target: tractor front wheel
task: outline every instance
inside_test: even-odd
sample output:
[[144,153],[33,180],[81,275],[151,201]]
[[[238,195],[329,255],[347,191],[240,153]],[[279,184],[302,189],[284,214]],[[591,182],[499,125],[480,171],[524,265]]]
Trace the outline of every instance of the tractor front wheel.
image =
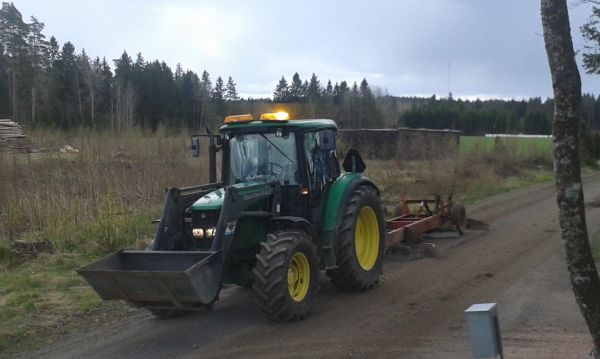
[[334,285],[343,290],[357,291],[371,289],[378,282],[382,269],[385,240],[385,229],[382,209],[378,195],[371,187],[361,186],[355,190],[345,208],[342,221],[339,229],[337,263],[338,267],[327,272]]
[[316,246],[312,243],[308,234],[303,231],[293,230],[283,230],[268,234],[266,241],[261,243],[261,251],[256,255],[257,263],[253,271],[255,278],[253,286],[257,302],[261,309],[273,319],[278,321],[301,320],[308,315],[315,300],[318,284],[318,267],[319,261],[316,252]]

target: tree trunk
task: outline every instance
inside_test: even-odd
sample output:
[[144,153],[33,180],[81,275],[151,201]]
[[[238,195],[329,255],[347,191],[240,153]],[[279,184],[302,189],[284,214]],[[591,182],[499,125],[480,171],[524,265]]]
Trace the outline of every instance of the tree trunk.
[[93,128],[95,125],[95,95],[96,81],[97,77],[95,75],[93,79],[92,78],[91,72],[87,72],[87,77],[88,89],[90,93],[90,103],[91,107],[90,111],[91,119],[91,124]]
[[13,121],[18,122],[19,122],[19,118],[17,99],[17,81],[15,72],[11,70],[11,89],[12,107],[12,111]]
[[592,336],[594,344],[594,358],[600,358],[600,282],[589,244],[580,171],[579,144],[578,132],[579,126],[579,111],[581,96],[581,82],[573,48],[566,0],[541,0],[541,13],[545,45],[551,73],[555,100],[553,128],[554,138],[554,162],[560,225],[566,254],[566,261],[575,298]]
[[83,125],[83,113],[81,96],[81,92],[80,85],[79,76],[76,69],[75,74],[76,82],[76,86],[78,101],[78,105],[80,121],[80,127],[84,126]]
[[35,124],[36,116],[36,87],[34,86],[32,86],[31,91],[31,120],[32,124]]
[[14,99],[12,93],[13,95],[12,75],[12,71],[8,69],[7,73],[8,85],[8,93],[10,101],[11,107],[11,119],[16,122],[14,111]]

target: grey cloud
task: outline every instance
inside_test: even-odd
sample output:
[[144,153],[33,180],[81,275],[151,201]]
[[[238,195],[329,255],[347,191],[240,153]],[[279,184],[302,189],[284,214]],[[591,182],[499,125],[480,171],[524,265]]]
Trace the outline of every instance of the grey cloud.
[[[397,95],[430,94],[446,95],[450,76],[450,88],[455,96],[485,95],[502,97],[551,96],[551,89],[544,49],[539,16],[539,1],[531,0],[482,1],[478,0],[330,1],[305,0],[301,2],[267,1],[132,1],[76,1],[58,0],[46,1],[22,0],[15,4],[26,17],[34,15],[46,23],[46,34],[56,36],[60,42],[71,41],[80,49],[84,46],[89,54],[117,58],[125,48],[132,55],[141,50],[146,59],[163,59],[173,67],[180,62],[186,67],[200,73],[204,68],[214,75],[233,76],[241,93],[255,95],[269,94],[282,74],[289,78],[297,70],[305,80],[315,71],[324,83],[329,77],[334,81],[348,80],[352,82],[367,76],[368,81]],[[580,49],[584,46],[578,28],[586,21],[590,11],[586,5],[570,6],[575,48]],[[584,91],[598,93],[599,77],[582,74]],[[170,7],[181,12],[170,15],[164,12]]]

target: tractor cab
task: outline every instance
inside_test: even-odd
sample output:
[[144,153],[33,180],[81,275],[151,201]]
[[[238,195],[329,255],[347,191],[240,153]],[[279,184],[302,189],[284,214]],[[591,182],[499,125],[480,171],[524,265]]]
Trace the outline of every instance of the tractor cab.
[[254,121],[251,115],[233,116],[225,118],[225,125],[221,127],[222,170],[221,180],[225,186],[234,186],[245,183],[278,182],[282,196],[286,200],[281,202],[280,215],[285,216],[298,216],[304,218],[317,218],[312,211],[322,210],[319,206],[321,195],[326,189],[340,174],[335,141],[336,124],[330,120],[289,120],[287,113],[281,112],[270,114],[263,114],[259,121]]
[[[278,216],[290,216],[307,219],[314,226],[319,226],[323,217],[324,205],[323,197],[327,194],[329,188],[341,174],[336,151],[335,133],[337,129],[335,122],[328,120],[289,120],[287,113],[262,114],[259,120],[255,120],[251,114],[226,117],[219,135],[209,135],[212,144],[209,153],[211,167],[216,163],[216,152],[221,151],[221,181],[217,181],[216,170],[211,168],[211,183],[222,183],[222,187],[198,199],[190,208],[193,227],[188,233],[193,233],[197,240],[207,233],[212,234],[218,215],[214,212],[220,210],[224,196],[225,188],[230,187],[241,189],[255,185],[276,184],[282,200],[277,209]],[[267,211],[272,204],[272,198],[254,206]],[[198,146],[198,139],[192,139],[193,152]]]

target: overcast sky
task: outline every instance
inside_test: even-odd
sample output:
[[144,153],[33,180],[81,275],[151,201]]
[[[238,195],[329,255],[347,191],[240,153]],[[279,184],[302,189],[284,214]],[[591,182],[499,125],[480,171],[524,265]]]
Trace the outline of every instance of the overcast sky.
[[[32,14],[45,24],[45,34],[55,36],[61,45],[68,40],[75,44],[78,53],[83,47],[90,56],[105,56],[110,60],[118,58],[125,49],[133,58],[140,51],[146,60],[163,59],[174,69],[177,63],[200,74],[205,68],[213,78],[231,75],[238,84],[238,91],[245,96],[270,96],[277,81],[284,75],[289,81],[296,70],[306,80],[314,71],[321,81],[359,81],[363,78],[394,95],[446,96],[449,89],[455,97],[482,97],[521,98],[534,96],[551,97],[551,85],[543,42],[538,0],[390,0],[386,1],[346,0],[259,1],[145,0],[15,0],[15,4],[27,21]],[[587,5],[576,5],[570,0],[572,32],[576,51],[584,47],[578,28],[589,18],[590,10]],[[600,75],[590,76],[582,72],[584,91],[599,94]]]

